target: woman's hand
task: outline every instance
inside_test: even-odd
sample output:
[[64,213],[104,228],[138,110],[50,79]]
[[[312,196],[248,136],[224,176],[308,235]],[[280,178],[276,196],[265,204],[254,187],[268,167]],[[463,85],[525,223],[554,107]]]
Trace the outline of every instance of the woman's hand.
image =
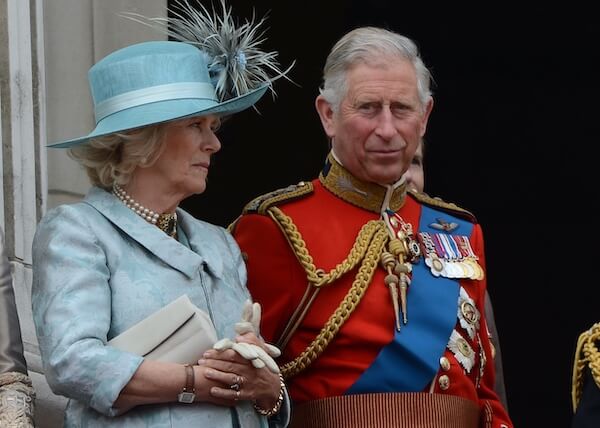
[[238,336],[235,342],[230,339],[226,338],[220,340],[213,345],[213,349],[220,351],[224,351],[228,349],[232,349],[245,359],[250,361],[255,368],[261,368],[265,366],[274,373],[279,374],[280,370],[273,358],[280,355],[279,350],[275,347],[267,344],[260,339],[256,338],[255,333],[245,333],[246,337]]
[[[218,383],[210,388],[210,395],[219,400],[219,403],[227,403],[234,406],[236,401],[242,400],[253,401],[261,408],[268,409],[274,407],[280,392],[280,382],[279,375],[274,373],[265,367],[261,368],[254,367],[251,362],[245,359],[232,349],[228,349],[223,351],[211,350],[205,352],[203,359],[199,361],[199,365],[204,369],[203,373],[206,379]],[[259,344],[260,340],[256,336],[248,338],[249,343]]]
[[[144,360],[129,382],[123,389],[113,406],[121,414],[139,405],[172,402],[176,402],[178,395],[186,384],[186,369],[182,364],[160,362],[151,360]],[[208,402],[212,404],[224,406],[232,406],[236,404],[234,397],[224,397],[211,394],[211,390],[216,387],[221,388],[229,387],[219,380],[215,380],[204,374],[208,370],[214,370],[206,365],[198,366],[193,367],[195,381],[194,385],[197,402]]]
[[[266,367],[256,369],[250,361],[245,359],[232,349],[222,351],[212,350],[207,351],[198,366],[194,366],[196,400],[223,406],[235,406],[237,401],[242,400],[254,401],[260,408],[269,409],[276,403],[280,389],[280,381],[278,376]],[[149,360],[144,360],[122,391],[113,406],[122,414],[137,405],[171,402],[176,400],[186,382],[186,373],[183,365]],[[237,341],[264,347],[264,342],[253,333],[246,333],[236,338]],[[235,384],[239,385],[239,389],[230,389]]]
[[195,371],[195,380],[196,378],[195,389],[196,397],[195,401],[206,402],[217,405],[232,407],[236,405],[238,400],[236,400],[234,396],[214,395],[210,392],[215,388],[228,388],[230,384],[225,385],[221,380],[215,379],[208,373],[215,370],[207,365],[202,364],[193,367]]

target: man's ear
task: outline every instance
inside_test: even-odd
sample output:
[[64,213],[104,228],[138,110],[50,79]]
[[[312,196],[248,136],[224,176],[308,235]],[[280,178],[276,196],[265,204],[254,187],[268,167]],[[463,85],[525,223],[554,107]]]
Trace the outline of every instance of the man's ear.
[[315,101],[315,106],[320,118],[323,128],[325,132],[329,138],[335,138],[335,126],[334,112],[330,104],[322,95],[318,95]]
[[423,116],[421,120],[421,124],[420,137],[422,138],[425,134],[428,122],[428,119],[432,110],[434,102],[432,97],[429,97],[429,99],[425,107]]

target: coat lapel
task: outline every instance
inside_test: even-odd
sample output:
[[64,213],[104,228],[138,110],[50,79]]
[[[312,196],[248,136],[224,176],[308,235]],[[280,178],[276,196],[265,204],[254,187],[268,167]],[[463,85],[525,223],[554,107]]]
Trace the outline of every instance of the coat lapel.
[[178,208],[177,211],[179,225],[188,239],[192,252],[200,255],[207,266],[211,273],[220,278],[223,278],[224,263],[223,254],[216,245],[215,241],[223,236],[215,236],[215,234],[220,234],[223,229],[219,227],[199,220],[183,210]]
[[[127,207],[114,195],[97,187],[92,187],[83,201],[98,211],[125,234],[137,242],[164,262],[187,276],[191,279],[204,263],[210,264],[201,254],[197,254],[176,240],[168,236],[157,227],[147,222]],[[187,235],[193,250],[195,247],[189,234]],[[192,228],[186,227],[185,234]],[[178,217],[184,211],[178,210]],[[184,222],[189,224],[189,218]]]

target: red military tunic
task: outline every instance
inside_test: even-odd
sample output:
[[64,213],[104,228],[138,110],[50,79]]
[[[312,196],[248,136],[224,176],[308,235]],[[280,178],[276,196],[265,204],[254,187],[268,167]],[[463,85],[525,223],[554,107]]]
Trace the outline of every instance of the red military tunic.
[[[337,174],[342,174],[347,181],[328,182],[325,178],[301,185],[280,195],[255,200],[234,225],[233,233],[242,250],[247,256],[248,286],[253,297],[263,307],[262,334],[266,341],[277,342],[307,289],[307,275],[281,228],[265,211],[273,203],[288,217],[292,219],[316,267],[328,272],[347,258],[361,229],[368,221],[380,219],[381,194],[371,195],[374,184],[360,183],[330,159]],[[287,380],[291,396],[296,403],[346,394],[372,364],[384,347],[394,340],[396,319],[388,287],[384,284],[385,270],[379,265],[362,299],[323,352],[304,370]],[[438,362],[437,370],[419,391],[453,395],[471,400],[479,405],[481,426],[492,427],[513,426],[493,390],[494,376],[491,350],[483,313],[485,280],[460,279],[460,287],[480,313],[478,334],[470,339],[457,315],[453,334],[464,336],[474,356],[466,364],[460,353],[449,345],[435,357]],[[280,364],[287,363],[302,353],[315,338],[343,300],[356,277],[357,267],[332,283],[322,287],[299,326],[283,351]],[[400,187],[392,196],[390,205],[403,220],[417,230],[423,207],[418,198]],[[480,226],[473,223],[469,241],[474,252],[479,258],[479,264],[483,265],[483,240]],[[359,189],[348,189],[347,178]],[[407,293],[419,285],[413,281]],[[411,309],[409,305],[407,312],[410,326]],[[452,205],[433,202],[447,208]],[[377,204],[366,208],[374,199]],[[455,310],[461,315],[457,301]],[[380,392],[391,391],[389,386]],[[410,371],[411,367],[398,367]]]

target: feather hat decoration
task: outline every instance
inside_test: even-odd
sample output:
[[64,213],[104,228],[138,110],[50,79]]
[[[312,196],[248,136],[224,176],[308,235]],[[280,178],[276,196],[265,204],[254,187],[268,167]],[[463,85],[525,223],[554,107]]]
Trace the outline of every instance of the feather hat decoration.
[[285,75],[293,68],[294,62],[284,72],[280,68],[276,51],[266,52],[260,48],[265,39],[265,30],[261,28],[265,22],[266,18],[258,20],[253,16],[251,20],[247,20],[241,25],[237,26],[231,13],[231,7],[227,7],[224,0],[220,0],[222,11],[221,16],[213,8],[211,13],[200,3],[197,8],[191,5],[188,0],[176,0],[168,12],[172,15],[167,18],[158,17],[150,18],[134,13],[123,13],[122,16],[160,30],[176,41],[195,45],[209,56],[209,71],[219,101],[224,101],[244,94],[266,84],[275,96],[272,83],[281,77],[291,80]]

